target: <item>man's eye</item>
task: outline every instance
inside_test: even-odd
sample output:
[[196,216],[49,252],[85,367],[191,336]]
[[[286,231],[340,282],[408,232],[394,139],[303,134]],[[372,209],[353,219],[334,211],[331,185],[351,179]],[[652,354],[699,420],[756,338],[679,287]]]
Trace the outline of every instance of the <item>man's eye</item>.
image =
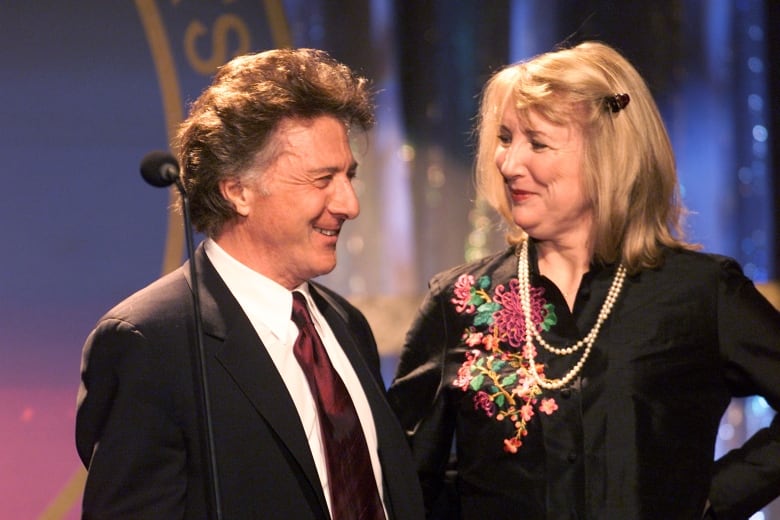
[[313,180],[312,184],[316,187],[320,188],[324,188],[328,186],[332,180],[333,176],[327,176],[323,177],[319,177]]

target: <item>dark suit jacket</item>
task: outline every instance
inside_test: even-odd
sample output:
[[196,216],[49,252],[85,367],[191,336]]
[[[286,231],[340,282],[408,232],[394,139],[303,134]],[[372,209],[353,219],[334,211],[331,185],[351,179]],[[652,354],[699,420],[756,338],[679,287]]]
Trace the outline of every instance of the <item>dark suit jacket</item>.
[[[208,496],[196,393],[199,384],[194,383],[191,355],[195,332],[187,264],[120,303],[101,319],[84,346],[76,429],[77,451],[89,471],[83,502],[83,518],[206,518]],[[225,519],[328,519],[326,501],[300,420],[282,379],[242,309],[223,282],[200,247],[195,256],[199,276],[206,360],[222,512]],[[319,285],[311,284],[312,296],[353,365],[366,393],[374,418],[384,481],[385,506],[391,519],[406,520],[422,518],[422,501],[406,441],[385,399],[374,338],[363,315],[340,296]]]

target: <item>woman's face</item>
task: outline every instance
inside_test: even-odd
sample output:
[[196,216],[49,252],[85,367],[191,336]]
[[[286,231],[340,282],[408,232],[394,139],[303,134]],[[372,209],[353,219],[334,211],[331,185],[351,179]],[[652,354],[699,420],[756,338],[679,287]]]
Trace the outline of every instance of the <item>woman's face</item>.
[[567,241],[585,246],[592,224],[592,209],[585,197],[583,187],[584,138],[581,129],[575,125],[560,126],[550,122],[531,109],[526,120],[520,118],[514,106],[510,103],[505,110],[500,124],[498,145],[495,154],[496,166],[504,178],[514,222],[536,240]]

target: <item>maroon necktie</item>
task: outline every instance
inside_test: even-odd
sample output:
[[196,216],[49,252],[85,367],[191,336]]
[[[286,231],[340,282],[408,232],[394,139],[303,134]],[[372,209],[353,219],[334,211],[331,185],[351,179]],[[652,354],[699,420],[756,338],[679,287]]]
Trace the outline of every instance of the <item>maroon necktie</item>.
[[303,295],[294,290],[292,318],[300,331],[294,345],[294,353],[306,376],[317,407],[321,434],[324,447],[331,498],[332,516],[334,520],[384,520],[385,516],[372,467],[366,441],[353,403],[343,382],[333,367],[312,321]]

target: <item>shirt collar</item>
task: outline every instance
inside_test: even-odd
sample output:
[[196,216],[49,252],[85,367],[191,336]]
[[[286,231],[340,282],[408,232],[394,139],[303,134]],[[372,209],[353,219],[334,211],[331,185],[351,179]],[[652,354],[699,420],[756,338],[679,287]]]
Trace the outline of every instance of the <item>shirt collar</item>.
[[[204,241],[204,249],[209,259],[235,298],[244,309],[254,309],[258,311],[256,316],[251,317],[260,321],[278,338],[282,339],[286,337],[292,310],[292,293],[288,289],[267,277],[248,267],[234,258],[209,237]],[[310,309],[313,305],[309,290],[308,283],[305,282],[295,289],[304,294]]]

